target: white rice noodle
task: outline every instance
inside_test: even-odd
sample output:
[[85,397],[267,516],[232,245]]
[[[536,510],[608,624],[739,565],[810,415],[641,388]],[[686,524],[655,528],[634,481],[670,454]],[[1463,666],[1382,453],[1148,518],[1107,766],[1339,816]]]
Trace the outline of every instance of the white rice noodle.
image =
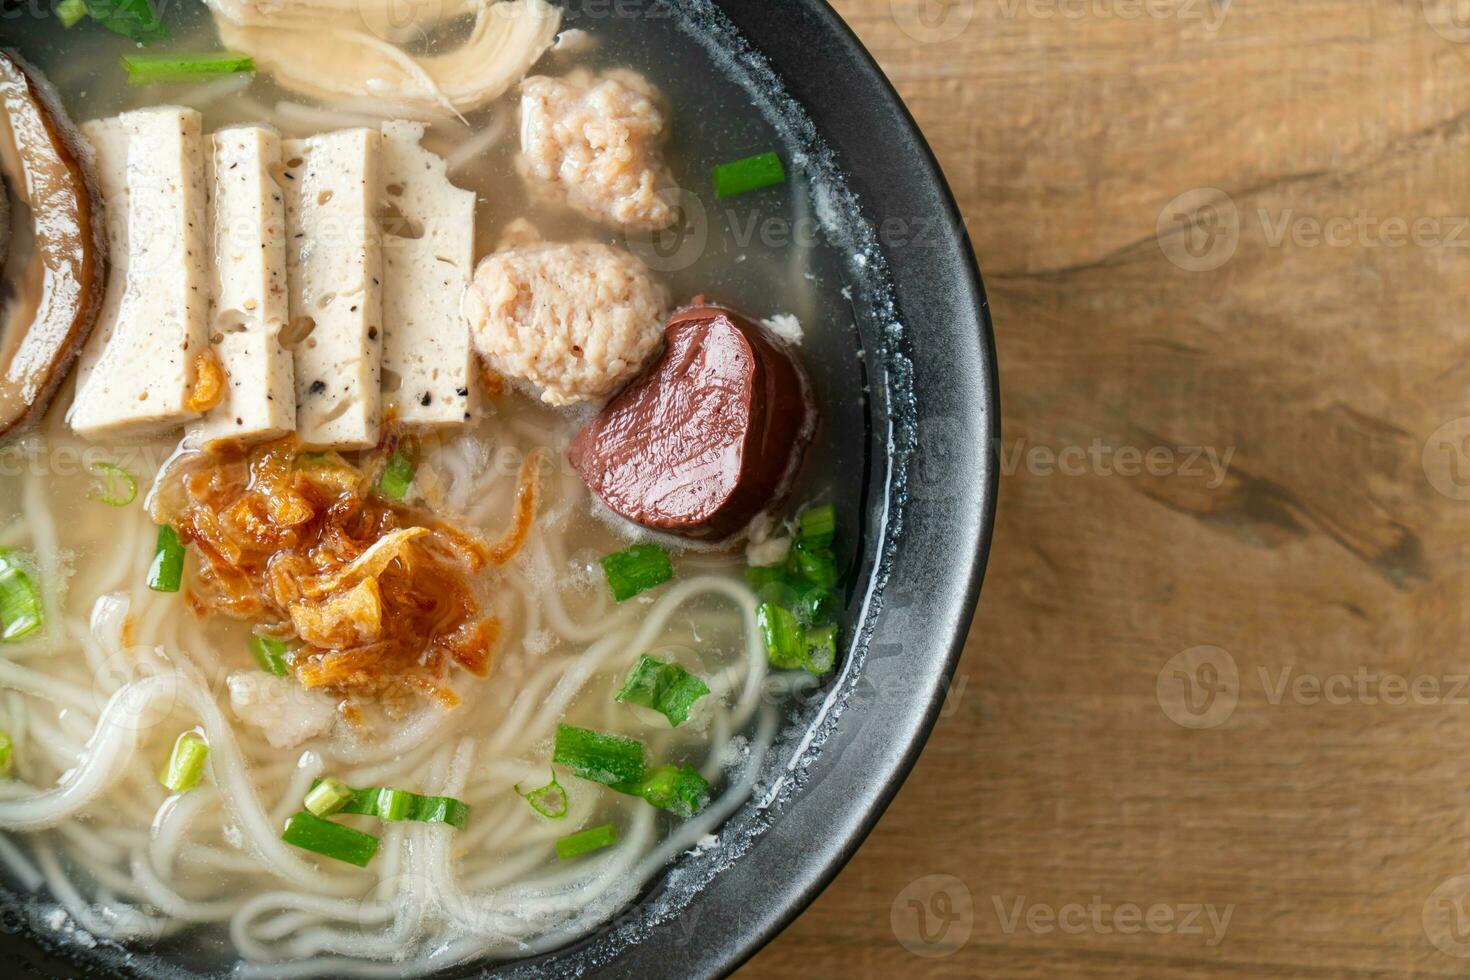
[[[0,657],[0,723],[15,741],[15,778],[0,785],[0,867],[27,892],[49,893],[81,932],[104,940],[147,942],[211,922],[228,931],[239,977],[415,977],[480,956],[519,956],[565,944],[619,911],[673,858],[715,828],[747,798],[776,730],[776,712],[760,706],[766,671],[753,592],[727,569],[695,573],[643,598],[616,605],[568,559],[567,520],[588,498],[576,481],[548,479],[531,540],[513,564],[493,575],[494,603],[507,631],[496,675],[456,686],[464,701],[452,712],[428,704],[354,734],[349,725],[290,754],[271,749],[253,732],[236,728],[223,678],[242,664],[240,651],[222,651],[205,623],[186,613],[179,597],[152,593],[144,586],[151,519],[141,508],[120,509],[108,541],[81,568],[88,593],[48,596],[53,654],[19,663]],[[662,835],[663,816],[641,800],[604,792],[563,775],[572,806],[564,821],[546,821],[513,791],[545,783],[557,724],[564,720],[629,729],[642,716],[610,696],[641,652],[694,642],[705,630],[719,636],[698,668],[711,689],[689,723],[673,731],[660,718],[639,732],[654,758],[689,758],[719,792],[706,810]],[[460,798],[473,808],[465,830],[409,822],[373,825],[381,846],[367,870],[321,859],[281,842],[281,825],[299,809],[313,779],[330,774],[357,786],[387,785]],[[493,539],[511,510],[516,467],[492,467],[484,436],[434,441],[424,456],[447,502],[477,519],[476,530]],[[43,482],[26,480],[21,494],[25,534],[47,576],[64,576],[63,540]],[[203,783],[173,796],[157,783],[157,769],[179,731],[200,730],[211,748]],[[620,830],[617,844],[571,863],[554,859],[555,839],[610,819]],[[558,434],[528,423],[496,430],[519,455],[555,443]],[[730,739],[743,734],[750,742],[741,766],[729,767]]]

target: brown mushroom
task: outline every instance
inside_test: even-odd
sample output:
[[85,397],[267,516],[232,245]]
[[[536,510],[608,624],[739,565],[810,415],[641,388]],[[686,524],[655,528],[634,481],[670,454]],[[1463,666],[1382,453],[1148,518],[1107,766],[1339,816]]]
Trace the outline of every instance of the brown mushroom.
[[48,83],[13,53],[0,52],[0,171],[9,194],[11,235],[0,286],[0,441],[39,417],[70,369],[93,326],[101,302],[106,262],[101,206],[83,169],[84,146]]

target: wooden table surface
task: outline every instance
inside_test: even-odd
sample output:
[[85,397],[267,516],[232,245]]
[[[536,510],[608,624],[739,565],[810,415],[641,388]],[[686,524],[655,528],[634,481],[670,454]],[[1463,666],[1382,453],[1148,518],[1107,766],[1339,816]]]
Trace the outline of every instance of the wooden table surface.
[[983,597],[944,716],[912,777],[861,852],[811,910],[747,967],[743,977],[1462,977],[1470,974],[1470,358],[1470,20],[1456,21],[1452,0],[952,0],[840,0],[836,4],[886,69],[932,142],[967,217],[995,311],[1004,416],[999,520]]

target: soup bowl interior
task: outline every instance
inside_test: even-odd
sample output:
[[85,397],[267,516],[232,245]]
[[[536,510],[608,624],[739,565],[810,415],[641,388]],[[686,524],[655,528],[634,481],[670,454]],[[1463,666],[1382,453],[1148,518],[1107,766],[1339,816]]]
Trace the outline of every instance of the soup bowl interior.
[[[702,208],[676,238],[648,245],[677,278],[680,250],[718,248],[742,228],[772,234],[820,236],[831,248],[835,266],[810,272],[843,300],[821,312],[829,322],[807,326],[806,355],[825,414],[826,478],[855,528],[856,566],[846,595],[845,654],[836,677],[805,692],[761,765],[751,793],[714,836],[678,856],[632,907],[576,944],[517,961],[456,967],[444,975],[560,976],[564,975],[715,976],[727,973],[767,942],[830,882],[878,819],[914,762],[943,703],[979,589],[994,514],[996,473],[992,450],[999,423],[989,311],[964,226],[936,163],[897,96],[851,32],[822,0],[685,0],[679,3],[572,1],[566,25],[602,18],[611,30],[647,34],[648,72],[707,80],[719,100],[748,100],[794,161],[794,179],[808,182],[810,211],[742,205],[725,210]],[[157,976],[198,973],[168,949],[127,953],[58,942],[32,920],[33,911],[14,893],[6,905],[0,957],[42,976]],[[730,137],[707,109],[687,121],[698,158],[700,134]],[[658,66],[666,52],[687,51],[687,64]]]

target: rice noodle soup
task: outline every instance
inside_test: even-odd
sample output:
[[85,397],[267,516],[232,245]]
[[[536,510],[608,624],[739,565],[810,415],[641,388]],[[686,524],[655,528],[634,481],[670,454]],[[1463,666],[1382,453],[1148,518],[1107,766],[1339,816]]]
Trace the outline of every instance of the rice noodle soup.
[[154,952],[194,972],[268,976],[417,975],[484,958],[521,958],[574,942],[634,902],[675,856],[702,845],[747,798],[795,695],[822,686],[837,664],[862,465],[835,434],[861,426],[860,373],[836,259],[811,228],[799,161],[744,96],[666,16],[602,17],[537,1],[447,3],[404,13],[376,0],[309,0],[286,9],[256,0],[215,0],[104,14],[71,4],[13,27],[1,75],[0,157],[8,194],[0,391],[0,866],[52,939]]

